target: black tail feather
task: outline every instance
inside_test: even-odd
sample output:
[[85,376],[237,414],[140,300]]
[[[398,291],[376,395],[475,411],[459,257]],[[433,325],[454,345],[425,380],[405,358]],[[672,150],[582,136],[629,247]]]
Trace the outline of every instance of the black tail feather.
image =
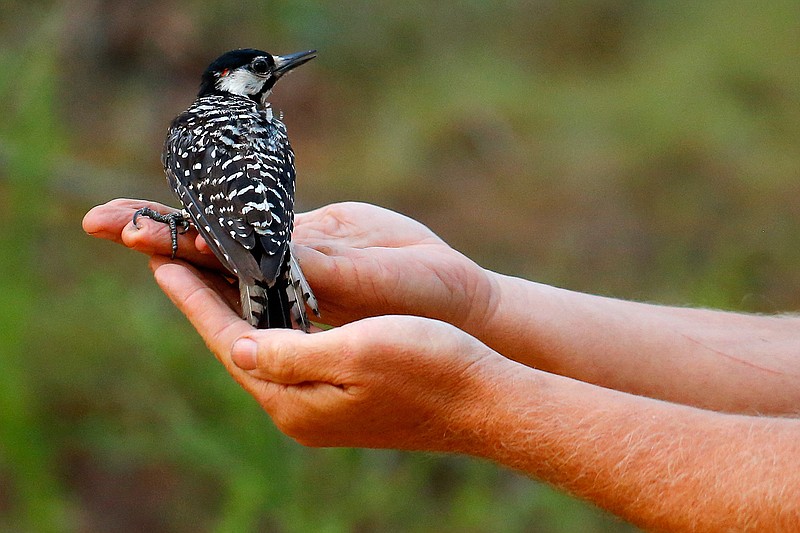
[[291,308],[286,289],[286,283],[276,282],[271,288],[257,281],[253,283],[240,283],[240,294],[243,318],[255,327],[260,329],[275,328],[292,328]]
[[243,318],[258,329],[277,328],[283,328],[292,329],[295,325],[307,333],[312,329],[306,310],[307,305],[316,316],[320,316],[317,302],[308,283],[294,258],[289,258],[285,272],[270,287],[264,282],[253,280],[248,283],[240,281],[240,290]]
[[279,283],[275,283],[272,288],[266,288],[267,302],[267,312],[263,314],[257,326],[259,329],[272,328],[292,328],[291,312],[291,307],[289,302],[285,284]]

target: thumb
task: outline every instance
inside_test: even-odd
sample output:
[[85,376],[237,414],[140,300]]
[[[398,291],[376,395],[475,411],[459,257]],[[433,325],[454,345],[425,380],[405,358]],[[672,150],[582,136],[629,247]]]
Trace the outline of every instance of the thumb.
[[289,385],[313,382],[324,382],[339,386],[343,384],[339,370],[346,351],[345,340],[337,329],[308,334],[298,330],[284,330],[274,329],[253,331],[241,336],[234,342],[230,353],[232,363],[254,377],[267,381]]

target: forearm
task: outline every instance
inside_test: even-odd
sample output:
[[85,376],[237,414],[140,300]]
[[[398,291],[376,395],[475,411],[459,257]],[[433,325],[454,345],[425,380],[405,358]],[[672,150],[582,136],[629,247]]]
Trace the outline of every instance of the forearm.
[[795,531],[800,525],[800,475],[795,462],[800,450],[800,421],[721,414],[625,394],[545,373],[520,369],[514,377],[492,385],[486,409],[474,423],[478,429],[469,449],[461,450],[505,465],[562,488],[643,527],[656,530],[693,531],[755,530],[760,531]]
[[765,317],[696,309],[668,307],[624,301],[578,293],[501,275],[490,273],[494,282],[494,302],[488,316],[470,332],[501,353],[530,366],[619,390],[706,408],[736,412],[795,414],[800,410],[800,319],[787,317]]

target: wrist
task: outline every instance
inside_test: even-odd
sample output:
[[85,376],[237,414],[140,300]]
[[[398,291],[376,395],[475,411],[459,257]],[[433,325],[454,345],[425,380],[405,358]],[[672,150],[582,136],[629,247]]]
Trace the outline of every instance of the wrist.
[[462,454],[495,460],[494,454],[497,443],[503,441],[503,435],[496,431],[503,426],[497,420],[508,415],[501,406],[508,401],[507,395],[515,389],[514,384],[521,379],[526,382],[525,374],[534,371],[506,358],[484,346],[481,347],[490,354],[481,359],[479,363],[471,365],[460,379],[460,392],[452,397],[448,403],[441,406],[441,413],[434,418],[446,424],[433,432],[445,437],[436,451]]
[[480,280],[479,284],[481,290],[475,292],[475,296],[463,323],[460,327],[494,350],[506,357],[519,360],[519,342],[524,339],[527,353],[534,345],[531,338],[532,328],[536,325],[529,320],[535,306],[545,305],[545,301],[530,302],[531,298],[528,293],[535,283],[500,274],[477,266],[480,271],[475,277]]
[[480,340],[485,344],[487,335],[490,330],[501,307],[502,297],[501,276],[494,272],[484,268],[465,258],[469,262],[467,280],[462,290],[462,294],[469,295],[463,310],[456,310],[461,313],[450,322]]
[[475,313],[471,320],[463,329],[500,354],[530,367],[551,371],[558,362],[563,352],[563,325],[574,321],[575,293],[547,285],[497,273],[482,268],[488,289],[485,306],[480,314]]

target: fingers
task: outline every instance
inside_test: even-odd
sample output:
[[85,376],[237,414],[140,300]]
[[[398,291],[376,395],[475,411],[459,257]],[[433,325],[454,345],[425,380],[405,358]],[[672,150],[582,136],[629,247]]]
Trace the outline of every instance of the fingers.
[[209,255],[213,255],[213,253],[205,240],[202,236],[198,234],[195,240],[195,247],[199,253]]
[[[91,209],[83,218],[83,228],[88,234],[122,244],[132,249],[148,255],[171,255],[171,238],[168,225],[140,216],[135,226],[132,222],[134,212],[143,207],[148,207],[161,213],[170,213],[176,210],[162,204],[143,200],[125,199],[117,199]],[[223,267],[210,252],[201,237],[193,229],[178,235],[178,257],[202,267],[224,271]],[[197,241],[203,241],[203,247],[197,247]]]
[[[159,285],[180,311],[184,313],[210,349],[232,377],[260,403],[266,408],[289,390],[282,385],[259,378],[236,365],[231,357],[231,348],[236,339],[256,331],[234,311],[229,306],[224,297],[219,294],[215,288],[219,287],[230,292],[230,286],[224,284],[220,286],[220,277],[200,271],[183,262],[173,262],[162,256],[153,256],[151,260],[151,267]],[[284,334],[294,333],[305,337],[310,336],[298,331],[285,330],[274,334],[279,338]],[[276,330],[261,331],[260,334],[269,334]]]
[[376,314],[385,314],[385,300],[379,294],[376,301],[374,290],[380,283],[375,268],[375,259],[362,250],[334,245],[319,245],[312,247],[297,245],[292,248],[295,256],[311,286],[320,305],[321,316],[319,322],[334,326]]
[[[125,226],[121,229],[120,236],[121,243],[134,250],[150,255],[172,255],[170,230],[168,225],[143,216],[138,218],[136,224],[133,224],[131,211],[131,218]],[[202,260],[195,246],[196,231],[191,229],[183,233],[178,232],[178,256],[189,261]]]
[[298,330],[273,329],[249,332],[235,342],[231,350],[231,359],[237,367],[247,371],[250,375],[259,379],[285,385],[295,385],[318,382],[339,386],[342,378],[337,374],[337,365],[332,363],[338,357],[342,357],[346,350],[340,333],[336,330],[321,331],[313,334],[306,334]]
[[486,355],[490,350],[456,328],[440,322],[416,317],[388,315],[361,320],[338,328],[307,335],[298,330],[251,330],[235,341],[231,349],[231,360],[239,368],[258,379],[284,385],[303,385],[320,382],[343,388],[359,384],[372,375],[382,376],[382,380],[389,379],[392,374],[408,376],[423,370],[426,365],[438,367],[438,371],[458,369],[469,365]]
[[231,359],[251,381],[240,381],[270,415],[279,429],[302,444],[316,446],[347,446],[439,450],[455,449],[454,442],[470,425],[472,418],[463,413],[475,413],[475,405],[484,405],[490,368],[504,359],[454,327],[419,317],[383,316],[356,322],[336,329],[308,335],[297,331],[270,330],[247,333],[235,343],[231,351]]
[[382,316],[362,320],[336,328],[307,335],[298,330],[254,330],[247,333],[235,342],[231,351],[231,357],[235,365],[258,379],[286,385],[303,385],[320,382],[340,387],[345,387],[358,384],[372,368],[382,372],[391,372],[392,365],[390,361],[398,352],[407,352],[412,345],[424,350],[425,346],[415,344],[421,341],[418,334],[434,322],[416,317]]
[[[238,280],[235,278],[230,279],[213,270],[203,269],[196,269],[195,274],[206,284],[217,292],[225,301],[232,310],[239,316],[241,316],[240,294]],[[165,256],[152,256],[159,258],[159,261],[166,259]]]
[[339,244],[357,248],[380,246],[392,247],[412,244],[431,239],[439,240],[427,227],[403,215],[387,209],[368,204],[355,202],[345,202],[325,206],[310,212],[296,215],[294,235],[296,242],[303,244],[335,241]]
[[385,362],[395,356],[395,352],[408,352],[411,346],[424,350],[427,346],[419,344],[428,329],[439,327],[431,321],[416,317],[385,316],[366,319],[333,329],[311,334],[305,334],[298,330],[252,330],[236,340],[231,350],[231,358],[237,367],[260,379],[286,385],[293,385],[322,382],[338,386],[354,384],[357,373],[363,373],[372,366],[383,367],[379,360],[383,357]]
[[138,208],[147,207],[162,213],[167,213],[174,210],[162,204],[145,200],[125,199],[116,199],[93,208],[84,216],[82,223],[84,231],[90,235],[120,243],[122,243],[121,234],[124,227],[132,220],[133,214]]
[[322,247],[315,248],[299,245],[292,246],[292,251],[307,278],[314,281],[314,291],[323,290],[328,286],[341,286],[344,276],[350,275],[352,260],[346,255],[353,255],[351,249],[336,247]]

